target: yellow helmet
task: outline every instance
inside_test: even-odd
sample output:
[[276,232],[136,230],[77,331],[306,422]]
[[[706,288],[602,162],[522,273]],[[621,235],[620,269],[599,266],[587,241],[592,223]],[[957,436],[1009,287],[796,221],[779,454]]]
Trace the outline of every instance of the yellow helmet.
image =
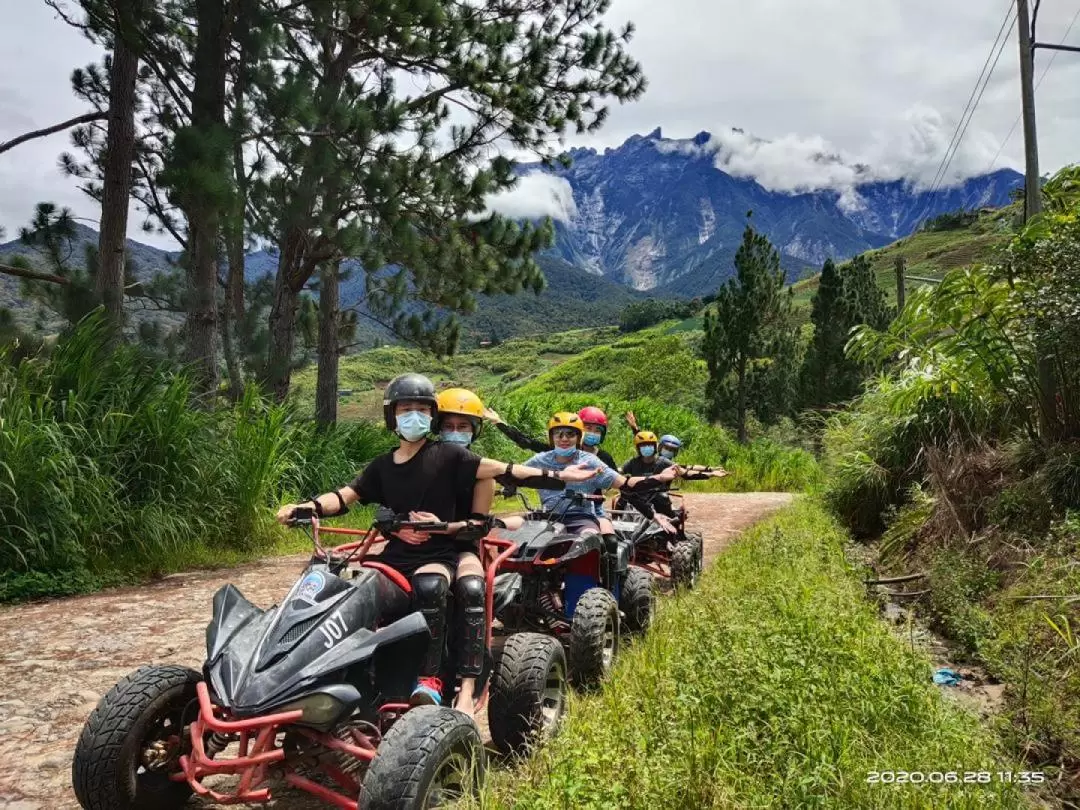
[[634,435],[633,442],[636,450],[638,448],[643,444],[658,444],[658,440],[654,432],[648,431],[639,431]]
[[578,444],[580,445],[584,432],[584,424],[580,417],[575,413],[563,411],[555,413],[549,420],[548,425],[548,433],[549,443],[555,446],[551,436],[553,430],[560,427],[574,429],[578,434]]
[[451,388],[440,392],[437,396],[438,411],[439,417],[450,414],[460,415],[469,419],[473,426],[473,439],[479,438],[484,416],[484,405],[478,396],[472,391],[462,388]]

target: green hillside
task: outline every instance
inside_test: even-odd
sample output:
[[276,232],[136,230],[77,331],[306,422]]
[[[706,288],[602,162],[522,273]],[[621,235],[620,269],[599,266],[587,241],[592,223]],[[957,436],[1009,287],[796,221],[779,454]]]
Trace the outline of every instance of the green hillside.
[[[920,231],[884,247],[865,253],[875,271],[879,286],[886,291],[890,304],[896,304],[895,265],[896,257],[903,257],[907,263],[906,274],[940,279],[947,271],[970,264],[988,261],[996,249],[1007,243],[1013,218],[1018,214],[1018,207],[1014,205],[1006,208],[981,210],[973,224],[945,229]],[[794,284],[796,310],[805,310],[808,318],[810,303],[819,283],[820,273]],[[918,281],[907,281],[908,288],[918,285]]]

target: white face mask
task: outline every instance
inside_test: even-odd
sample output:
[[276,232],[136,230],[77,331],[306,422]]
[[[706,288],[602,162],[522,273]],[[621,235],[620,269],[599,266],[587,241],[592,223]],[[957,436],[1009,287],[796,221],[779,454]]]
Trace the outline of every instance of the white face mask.
[[430,431],[431,423],[430,415],[417,411],[410,411],[396,416],[397,430],[406,441],[416,441],[425,436]]

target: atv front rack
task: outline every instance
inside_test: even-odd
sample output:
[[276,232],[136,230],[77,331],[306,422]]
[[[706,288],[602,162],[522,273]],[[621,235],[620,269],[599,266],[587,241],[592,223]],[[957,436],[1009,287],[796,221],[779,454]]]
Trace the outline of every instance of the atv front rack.
[[[382,735],[351,729],[352,743],[322,732],[295,725],[303,715],[302,709],[240,720],[224,720],[219,715],[223,711],[213,705],[205,681],[196,685],[199,704],[199,716],[190,726],[192,753],[180,756],[181,773],[169,777],[175,781],[187,781],[195,793],[221,804],[234,804],[269,801],[272,795],[267,787],[258,787],[266,782],[270,767],[282,762],[284,782],[312,794],[334,806],[350,810],[358,810],[356,801],[300,775],[285,763],[286,751],[275,744],[276,736],[287,727],[328,749],[349,755],[363,762],[369,762],[376,753]],[[227,759],[215,759],[206,751],[205,738],[210,733],[228,738],[239,737],[239,756]],[[201,783],[205,776],[217,774],[239,775],[239,782],[234,792],[226,794],[210,789]],[[319,768],[353,796],[359,796],[360,786],[354,778],[335,766],[323,764]]]

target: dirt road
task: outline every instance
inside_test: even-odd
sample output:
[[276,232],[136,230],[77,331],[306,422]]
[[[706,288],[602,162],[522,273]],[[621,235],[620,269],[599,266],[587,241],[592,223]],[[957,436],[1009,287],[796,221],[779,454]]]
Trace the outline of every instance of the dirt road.
[[[77,807],[70,786],[71,756],[83,723],[102,695],[123,675],[145,663],[178,663],[200,668],[212,594],[224,583],[233,582],[254,604],[270,606],[291,586],[307,558],[298,556],[270,559],[232,569],[174,575],[156,583],[85,596],[0,609],[0,810],[64,810]],[[748,494],[686,495],[692,526],[704,533],[706,563],[710,562],[736,534],[772,512],[789,504],[792,496],[780,493],[752,493]],[[272,804],[280,808],[322,807],[287,792]]]

